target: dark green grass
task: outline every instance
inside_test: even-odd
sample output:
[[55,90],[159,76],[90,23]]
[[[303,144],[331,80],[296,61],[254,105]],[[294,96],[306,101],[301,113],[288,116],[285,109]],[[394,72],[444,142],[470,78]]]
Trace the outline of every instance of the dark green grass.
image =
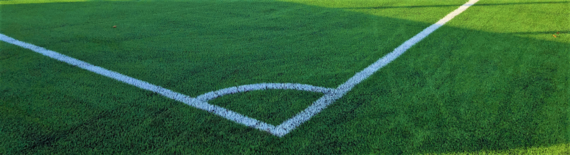
[[313,102],[320,98],[322,95],[321,93],[307,92],[295,90],[265,90],[263,91],[254,91],[229,95],[210,101],[209,103],[232,109],[236,112],[250,116],[250,117],[265,121],[266,123],[278,125],[306,108]]
[[[3,32],[10,36],[44,47],[99,66],[195,97],[206,92],[239,85],[265,82],[278,83],[301,83],[334,88],[391,50],[429,25],[404,21],[378,20],[373,16],[344,11],[340,9],[329,9],[284,2],[186,2],[175,1],[166,3],[146,2],[108,2],[56,3],[17,5],[6,5],[3,10],[7,11],[28,8],[29,11],[21,12],[16,16],[7,16]],[[285,95],[281,98],[291,98],[290,102],[303,104],[289,107],[287,102],[261,104],[255,109],[241,108],[232,110],[239,112],[248,112],[255,111],[260,113],[243,113],[260,119],[276,125],[289,118],[312,103],[318,96],[301,99],[293,94]],[[455,8],[437,9],[426,9],[430,14],[443,16]],[[232,105],[252,104],[247,100],[235,100]],[[212,104],[228,105],[214,100]],[[423,19],[422,14],[414,18]],[[67,11],[54,11],[63,8]],[[432,22],[438,21],[432,17]]]
[[[100,66],[190,95],[195,96],[211,91],[237,85],[265,82],[285,82],[302,83],[328,87],[335,87],[378,58],[391,51],[390,47],[395,47],[429,25],[420,23],[400,23],[387,20],[375,20],[373,16],[368,16],[335,9],[325,9],[291,3],[275,2],[244,2],[208,3],[175,1],[166,3],[136,2],[97,2],[18,5],[14,6],[4,5],[4,11],[29,9],[14,16],[5,16],[3,32],[9,35],[35,44]],[[442,9],[425,9],[434,15],[442,16],[455,8]],[[53,11],[61,8],[82,8],[77,10]],[[117,24],[116,30],[110,27]],[[415,16],[420,19],[425,16]],[[104,13],[100,9],[105,8]]]
[[[540,148],[570,143],[568,81],[570,65],[568,24],[568,3],[564,1],[528,5],[526,1],[480,1],[484,5],[472,7],[365,81],[325,110],[283,138],[278,138],[160,96],[62,63],[6,43],[0,43],[0,90],[2,94],[0,108],[0,140],[0,151],[10,153],[174,153],[251,153],[256,152],[279,153],[373,153],[388,154],[411,153],[508,152],[512,149]],[[91,2],[2,5],[1,33],[143,80],[192,96],[231,86],[264,82],[291,82],[335,87],[464,2],[385,2],[389,6],[424,5],[432,7],[352,9],[344,10],[323,1],[305,2],[311,5],[280,2],[179,2]],[[291,91],[256,91],[222,97],[211,102],[244,113],[254,110],[253,117],[276,124],[298,112],[320,96],[310,93]],[[377,7],[381,4],[364,1],[345,5],[352,7]],[[516,16],[529,10],[540,10],[539,15]],[[542,32],[563,32],[558,39]],[[555,151],[564,152],[565,146]],[[405,14],[418,11],[423,14]]]

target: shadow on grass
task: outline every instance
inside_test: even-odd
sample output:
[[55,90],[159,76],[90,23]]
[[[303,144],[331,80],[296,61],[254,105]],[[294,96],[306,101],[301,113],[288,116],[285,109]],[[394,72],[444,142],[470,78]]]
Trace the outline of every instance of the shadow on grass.
[[[239,125],[211,114],[182,104],[160,108],[147,107],[145,99],[108,109],[89,109],[111,117],[98,116],[70,127],[73,132],[65,133],[55,131],[41,135],[33,132],[37,126],[28,124],[21,130],[17,121],[0,121],[14,123],[3,125],[3,131],[16,135],[23,135],[27,147],[15,148],[11,152],[22,153],[47,152],[67,153],[74,152],[111,153],[118,152],[141,153],[247,153],[265,152],[279,154],[334,154],[351,152],[361,154],[372,152],[383,154],[422,153],[452,153],[468,151],[493,150],[546,146],[570,142],[567,136],[562,136],[568,132],[567,111],[560,109],[568,106],[567,93],[568,84],[560,81],[568,78],[565,68],[559,68],[560,63],[567,64],[566,54],[555,50],[535,50],[535,47],[568,47],[568,44],[517,37],[507,34],[492,33],[444,26],[399,58],[378,72],[321,113],[283,138],[278,138],[263,132]],[[383,45],[380,49],[351,46],[362,52],[380,56],[365,55],[357,59],[346,58],[342,61],[333,61],[335,56],[347,51],[337,51],[314,57],[315,65],[326,62],[356,64],[361,67],[350,71],[349,77],[393,49],[430,24],[342,11],[338,9],[325,8],[280,2],[234,2],[226,5],[217,5],[212,12],[189,15],[186,29],[199,29],[200,24],[192,21],[215,21],[219,18],[256,18],[261,13],[270,14],[293,8],[294,11],[284,13],[292,19],[302,21],[301,25],[312,25],[311,21],[322,19],[338,19],[340,14],[351,19],[334,21],[326,26],[317,27],[315,32],[298,40],[309,48],[316,50],[330,44],[331,48],[347,49],[340,44],[350,43],[354,45],[361,43],[371,46]],[[79,13],[90,5],[102,8],[115,8],[110,13],[139,13],[137,9],[121,10],[115,6],[136,6],[146,9],[194,6],[198,3],[182,2],[154,3],[118,2],[87,2],[82,4],[74,3],[35,4],[6,6],[2,9],[43,8],[49,10],[72,8],[82,8]],[[366,38],[350,39],[344,35],[336,35],[334,30],[355,28],[353,19],[366,19],[385,24],[386,40],[370,40]],[[295,32],[299,27],[291,28],[288,22],[272,18],[266,18],[281,24],[263,29],[251,25],[220,28],[218,33],[234,31],[237,38],[250,34],[236,30],[248,29],[265,34],[255,39],[267,40],[273,31]],[[155,21],[166,29],[174,28],[172,22],[184,22],[165,19]],[[284,53],[291,51],[279,51],[290,47],[285,44],[281,46],[267,44],[262,46]],[[39,42],[57,32],[46,32],[35,37],[31,43]],[[106,42],[120,42],[126,38],[106,38]],[[33,106],[33,100],[18,100],[23,105]],[[17,38],[26,38],[22,32],[1,32],[15,34]],[[42,42],[46,45],[58,44],[59,39],[52,39],[53,42]],[[15,70],[2,75],[16,75],[21,71]],[[4,48],[18,52],[30,52],[15,48]],[[24,64],[14,61],[13,65],[35,65],[34,63]],[[527,4],[553,4],[547,1]],[[8,25],[2,29],[18,30]],[[49,83],[39,78],[36,83]],[[399,33],[400,28],[412,30]],[[103,99],[99,102],[110,102],[111,99]],[[88,38],[80,42],[97,40]],[[216,10],[223,14],[214,16]],[[215,33],[201,31],[197,34]],[[522,56],[534,56],[530,60]],[[332,78],[324,76],[320,81]],[[342,82],[349,78],[339,77]],[[152,110],[141,111],[138,107]],[[90,98],[100,98],[96,96],[84,96]],[[63,76],[54,74],[44,76]],[[236,8],[241,12],[232,12]],[[13,94],[25,94],[20,91]]]
[[[464,4],[462,4],[460,5],[431,5],[411,6],[388,6],[368,7],[354,7],[342,8],[345,9],[392,9],[411,8],[417,8],[436,7],[458,7],[462,5]],[[570,2],[531,2],[511,3],[503,3],[483,4],[479,4],[483,2],[476,3],[478,4],[473,5],[474,7],[481,6],[492,6],[511,5],[527,5],[546,4],[555,4],[570,3]]]

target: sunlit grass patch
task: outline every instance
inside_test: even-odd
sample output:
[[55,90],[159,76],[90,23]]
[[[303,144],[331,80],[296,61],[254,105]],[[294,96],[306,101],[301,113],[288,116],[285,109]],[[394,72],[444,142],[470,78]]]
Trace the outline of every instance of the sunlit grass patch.
[[[529,155],[548,154],[557,155],[570,154],[570,144],[566,143],[567,144],[558,144],[550,146],[545,146],[526,148],[517,148],[513,149],[496,151],[497,150],[489,150],[470,152],[446,153],[441,153],[441,155],[464,155],[479,154],[500,155],[505,155],[520,154]],[[425,154],[428,155],[430,154]]]

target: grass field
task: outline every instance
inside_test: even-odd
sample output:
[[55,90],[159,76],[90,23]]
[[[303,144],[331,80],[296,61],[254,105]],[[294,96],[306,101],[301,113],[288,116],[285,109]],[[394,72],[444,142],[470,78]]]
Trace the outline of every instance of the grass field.
[[[102,154],[172,154],[250,154],[255,153],[280,154],[570,154],[570,0],[481,0],[431,34],[307,121],[282,137],[251,128],[149,91],[64,63],[7,42],[0,43],[0,154]],[[230,87],[260,83],[297,83],[329,88],[335,88],[469,0],[216,0],[121,1],[73,0],[0,0],[0,34],[50,50],[192,97]],[[321,97],[322,93],[293,90],[258,90],[219,97],[207,102],[273,125],[278,125],[299,113]]]

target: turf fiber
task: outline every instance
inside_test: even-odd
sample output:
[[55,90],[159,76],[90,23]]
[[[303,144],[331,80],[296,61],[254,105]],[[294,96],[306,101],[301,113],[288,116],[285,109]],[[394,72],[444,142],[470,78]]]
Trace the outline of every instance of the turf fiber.
[[[268,153],[273,154],[536,154],[570,154],[570,2],[562,0],[541,1],[521,0],[480,0],[480,1],[414,46],[396,60],[380,70],[313,118],[282,138],[239,124],[161,96],[81,69],[4,42],[0,42],[0,137],[0,154],[48,154],[90,153],[163,154],[167,153],[202,154]],[[111,70],[194,97],[207,92],[239,85],[267,82],[276,83],[299,83],[332,88],[336,87],[410,38],[464,4],[466,0],[439,1],[423,0],[391,0],[383,1],[361,0],[208,1],[196,0],[146,1],[0,0],[0,33]],[[290,90],[266,90],[223,96],[209,102],[275,125],[293,116],[319,98],[323,94]]]

